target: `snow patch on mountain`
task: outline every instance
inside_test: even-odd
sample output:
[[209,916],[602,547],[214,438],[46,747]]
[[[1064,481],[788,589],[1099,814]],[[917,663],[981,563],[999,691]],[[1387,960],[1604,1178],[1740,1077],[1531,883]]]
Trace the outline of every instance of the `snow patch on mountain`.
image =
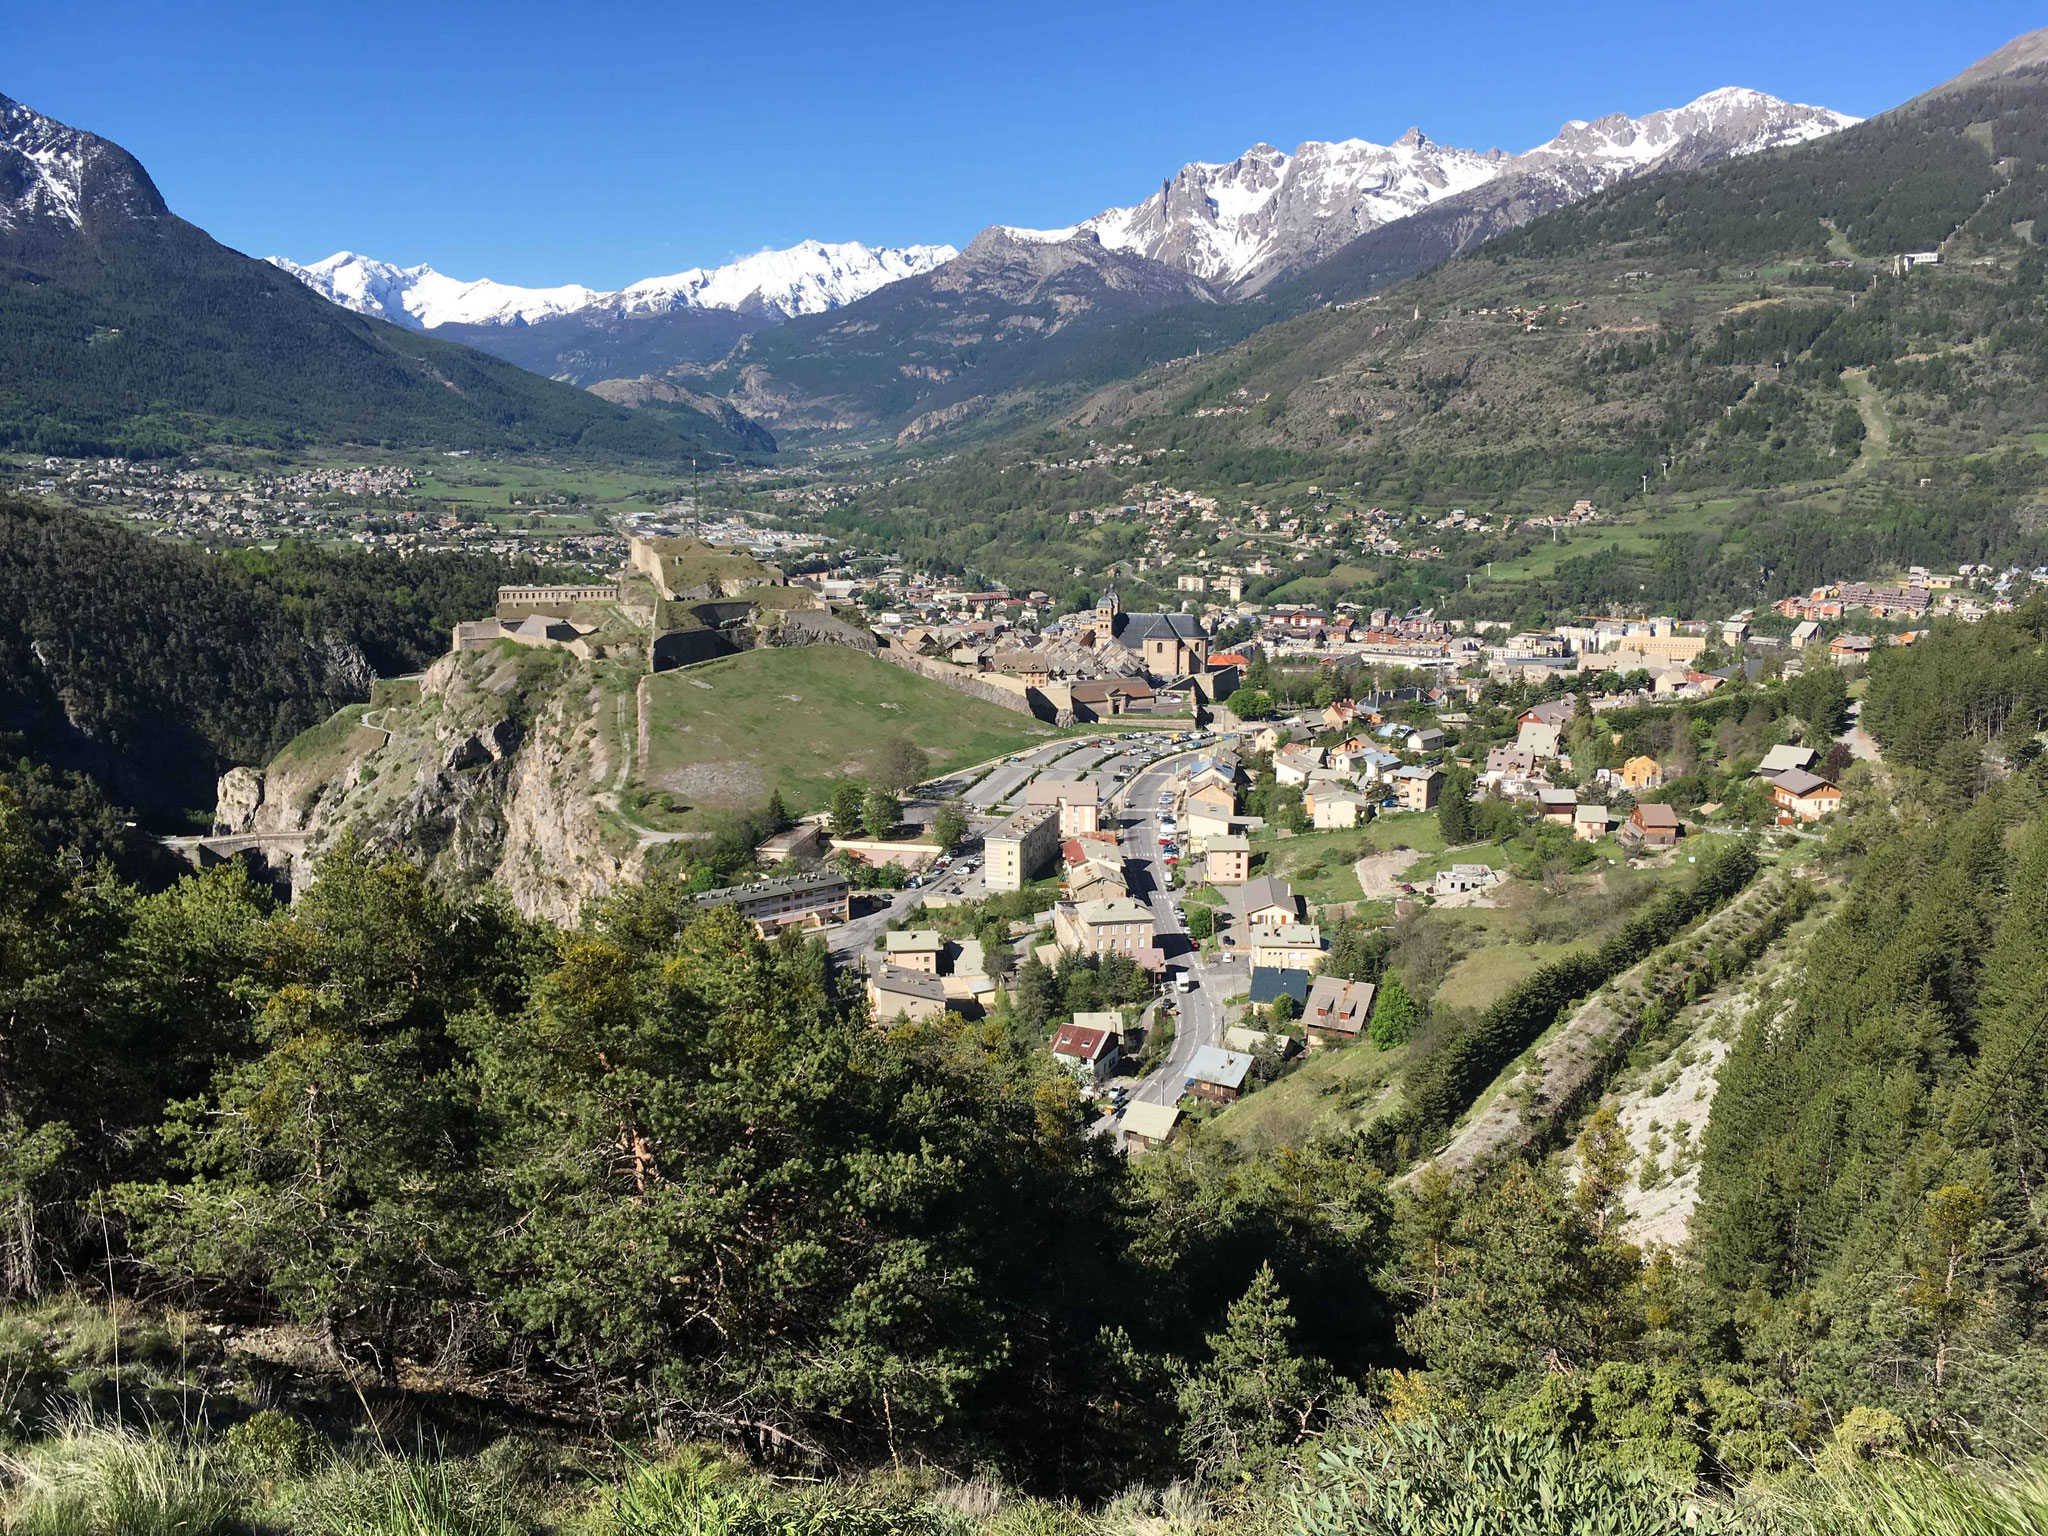
[[645,279],[609,293],[574,284],[548,288],[527,288],[488,280],[462,281],[425,266],[403,267],[346,251],[305,266],[275,255],[267,260],[348,309],[420,330],[448,324],[518,325],[584,312],[617,317],[664,314],[682,308],[712,308],[793,317],[837,308],[900,279],[933,270],[959,253],[947,244],[874,249],[857,242],[831,244],[809,240],[787,250],[761,252],[722,266]]
[[1290,153],[1259,143],[1231,162],[1186,164],[1141,204],[1105,210],[1070,230],[1036,232],[1047,240],[1090,231],[1109,248],[1145,255],[1227,287],[1318,259],[1361,234],[1509,174],[1573,168],[1584,191],[1662,166],[1749,153],[1806,141],[1848,127],[1859,120],[1833,110],[1789,103],[1753,90],[1724,87],[1683,106],[1632,119],[1618,113],[1589,122],[1569,122],[1554,138],[1521,155],[1440,146],[1413,128],[1389,146],[1358,139],[1304,143]]
[[164,212],[159,194],[134,159],[109,142],[49,118],[0,93],[0,228],[14,228],[31,221],[49,221],[81,230],[97,215],[152,218]]

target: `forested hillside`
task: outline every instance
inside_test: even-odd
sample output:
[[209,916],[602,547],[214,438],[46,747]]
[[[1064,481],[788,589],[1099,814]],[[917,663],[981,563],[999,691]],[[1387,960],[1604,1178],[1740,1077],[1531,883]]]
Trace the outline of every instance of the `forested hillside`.
[[695,453],[756,451],[710,417],[683,409],[654,416],[635,414],[467,348],[363,317],[329,303],[277,268],[232,251],[172,214],[142,166],[118,146],[51,122],[0,96],[0,198],[40,184],[43,174],[12,138],[61,144],[72,185],[54,209],[28,208],[0,224],[0,445],[52,454],[157,457],[209,442],[288,448],[327,443],[557,453],[591,457],[673,460]]
[[[901,475],[832,513],[834,523],[908,539],[914,552],[1047,586],[1059,509],[1101,506],[1159,479],[1241,504],[1484,511],[1518,518],[1562,509],[1581,495],[1643,530],[1594,554],[1563,557],[1491,593],[1483,579],[1494,560],[1513,567],[1535,551],[1535,539],[1442,540],[1441,560],[1352,560],[1343,584],[1305,595],[1425,603],[1509,622],[1630,602],[1706,615],[1911,564],[2036,563],[2048,555],[2048,406],[2048,261],[2033,242],[2034,214],[2048,194],[2048,70],[2023,63],[2019,70],[1938,92],[1837,135],[1792,149],[1635,181],[1529,223],[1415,280],[1362,299],[1371,282],[1317,269],[1287,287],[1305,302],[1322,276],[1335,303],[1268,324],[1239,344],[1099,391],[1055,435],[962,455],[924,474]],[[1043,466],[1089,455],[1082,443],[1127,445],[1138,468],[1077,473]],[[1902,255],[1936,251],[1941,264],[1901,268]],[[1096,559],[1125,553],[1106,529]],[[1170,312],[1141,323],[1165,335]]]
[[184,546],[149,540],[100,517],[19,500],[0,500],[0,736],[7,754],[90,777],[113,802],[171,822],[212,808],[215,777],[229,765],[265,763],[285,742],[344,703],[367,698],[372,676],[410,672],[444,651],[453,622],[492,611],[499,582],[518,578],[524,569],[490,557],[318,551],[294,546],[222,557]]

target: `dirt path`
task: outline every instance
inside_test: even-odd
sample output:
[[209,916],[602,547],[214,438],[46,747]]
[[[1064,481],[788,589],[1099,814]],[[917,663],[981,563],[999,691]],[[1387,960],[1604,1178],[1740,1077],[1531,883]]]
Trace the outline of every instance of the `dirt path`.
[[1869,382],[1867,369],[1844,369],[1842,376],[1845,386],[1849,389],[1863,423],[1866,435],[1856,462],[1849,468],[1848,475],[1853,478],[1865,477],[1874,465],[1888,456],[1891,439],[1891,429],[1882,412],[1875,388]]
[[626,719],[626,699],[623,693],[616,698],[616,732],[621,752],[621,762],[611,789],[615,795],[622,794],[628,784],[635,759],[635,743],[639,733],[637,719],[632,734],[628,733]]

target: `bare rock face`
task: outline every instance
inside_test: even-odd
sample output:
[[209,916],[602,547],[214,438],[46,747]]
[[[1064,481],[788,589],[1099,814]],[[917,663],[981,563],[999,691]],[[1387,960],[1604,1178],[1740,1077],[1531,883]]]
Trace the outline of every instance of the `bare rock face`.
[[619,710],[616,695],[596,685],[590,663],[554,651],[506,659],[490,652],[445,656],[422,676],[419,703],[381,706],[369,724],[315,753],[288,748],[267,770],[235,769],[221,779],[215,822],[226,831],[308,831],[314,834],[308,855],[315,859],[349,830],[374,852],[389,851],[420,861],[437,880],[458,891],[496,884],[525,915],[571,923],[583,902],[639,875],[641,850],[608,842],[595,799],[617,776]]
[[218,783],[214,830],[221,834],[238,834],[253,830],[264,799],[265,775],[261,769],[237,766],[222,775]]

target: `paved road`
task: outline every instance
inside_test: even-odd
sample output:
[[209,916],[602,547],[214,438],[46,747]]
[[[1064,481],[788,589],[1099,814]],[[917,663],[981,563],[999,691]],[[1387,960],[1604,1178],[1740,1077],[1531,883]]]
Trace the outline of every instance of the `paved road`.
[[1222,998],[1229,990],[1234,964],[1209,965],[1200,959],[1181,922],[1172,912],[1172,893],[1165,888],[1165,866],[1159,854],[1157,804],[1161,790],[1188,764],[1191,754],[1163,760],[1135,776],[1129,783],[1122,817],[1133,895],[1149,901],[1154,913],[1156,941],[1171,965],[1192,970],[1197,982],[1194,991],[1171,995],[1178,1010],[1175,1037],[1168,1056],[1132,1090],[1131,1100],[1170,1104],[1181,1098],[1192,1057],[1201,1046],[1220,1044],[1223,1026]]
[[839,965],[857,965],[892,918],[905,916],[920,892],[907,891],[876,891],[855,893],[856,907],[866,904],[873,909],[845,923],[827,930],[824,935],[831,958]]

